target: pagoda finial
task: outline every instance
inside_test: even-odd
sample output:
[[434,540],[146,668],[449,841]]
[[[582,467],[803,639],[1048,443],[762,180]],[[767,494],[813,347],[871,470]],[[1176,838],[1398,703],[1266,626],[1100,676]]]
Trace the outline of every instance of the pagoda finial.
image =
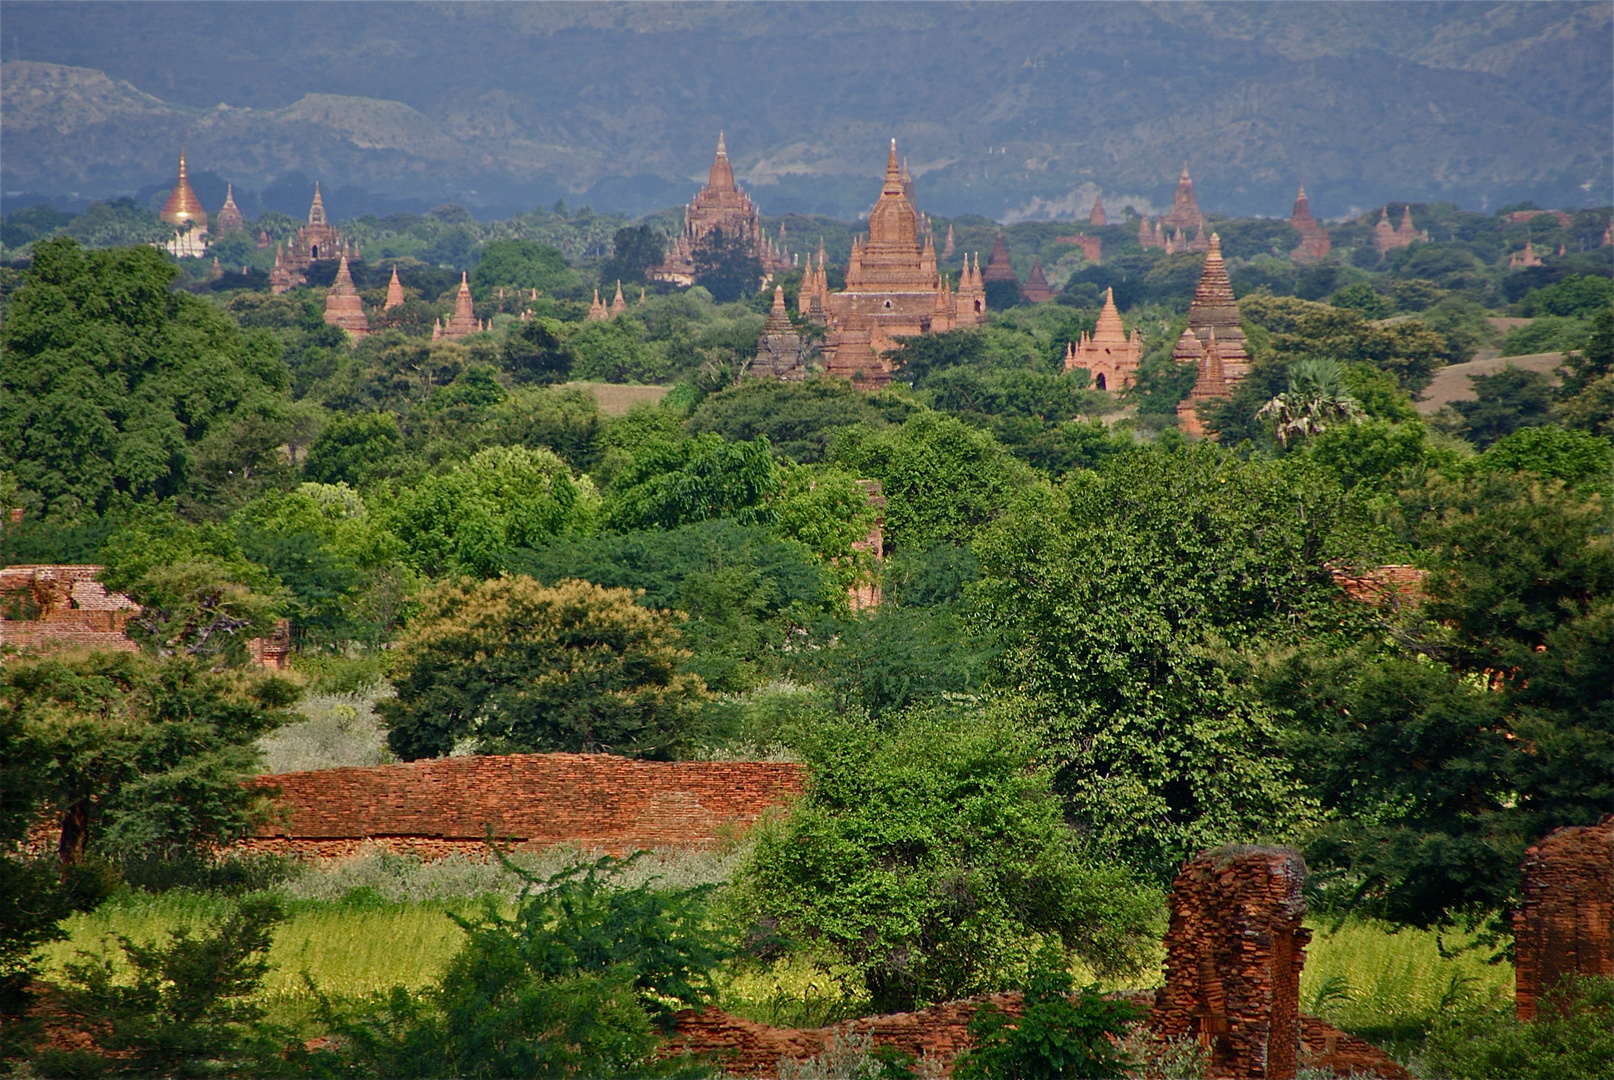
[[716,151],[718,155],[726,155],[726,148],[724,132],[720,130]]
[[890,142],[890,148],[887,167],[887,180],[900,183],[901,177],[901,169],[898,156],[896,140],[893,136]]
[[309,225],[322,225],[327,223],[326,214],[318,181],[316,181],[314,194],[309,214]]
[[1187,181],[1191,179],[1189,172],[1188,162],[1185,160],[1183,164],[1180,179],[1180,181]]

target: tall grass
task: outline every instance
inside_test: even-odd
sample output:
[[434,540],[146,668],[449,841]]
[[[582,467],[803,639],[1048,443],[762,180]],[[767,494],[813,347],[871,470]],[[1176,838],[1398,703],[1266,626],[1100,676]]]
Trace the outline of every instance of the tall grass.
[[1465,988],[1485,996],[1512,997],[1515,971],[1510,963],[1488,963],[1488,949],[1472,949],[1450,958],[1441,955],[1436,933],[1405,929],[1394,932],[1380,925],[1352,921],[1331,932],[1329,926],[1315,926],[1301,980],[1301,1008],[1404,1056],[1417,1048],[1441,1007]]
[[374,711],[375,703],[392,692],[390,687],[376,682],[363,689],[352,692],[308,692],[298,706],[305,720],[286,725],[260,738],[257,745],[263,753],[268,773],[282,773],[342,767],[387,764],[397,760],[386,745],[386,733]]

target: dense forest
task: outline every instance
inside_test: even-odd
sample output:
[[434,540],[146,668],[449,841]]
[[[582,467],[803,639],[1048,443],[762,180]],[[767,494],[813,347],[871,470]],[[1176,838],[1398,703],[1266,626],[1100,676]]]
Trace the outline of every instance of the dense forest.
[[[1047,222],[1002,231],[1021,276],[1038,257],[1058,296],[1038,306],[1000,295],[985,326],[909,340],[887,388],[747,377],[773,293],[720,251],[685,291],[645,282],[675,218],[628,219],[560,206],[486,224],[457,207],[342,223],[364,254],[351,268],[374,332],[356,342],[322,319],[334,265],[316,264],[308,287],[272,295],[258,231],[286,240],[300,223],[274,214],[213,244],[219,261],[169,258],[151,210],[129,199],[68,216],[39,206],[6,216],[0,287],[0,540],[5,564],[90,563],[143,610],[129,625],[140,653],[6,654],[0,677],[0,1053],[25,1075],[567,1076],[700,1074],[703,1063],[656,1054],[672,1010],[709,1001],[772,1022],[819,1022],[1004,989],[1148,984],[1166,886],[1183,858],[1223,844],[1284,843],[1305,853],[1311,909],[1330,925],[1429,935],[1444,953],[1508,961],[1523,851],[1556,826],[1592,824],[1614,804],[1614,304],[1607,210],[1520,222],[1440,204],[1412,208],[1431,240],[1379,256],[1368,219],[1331,228],[1335,256],[1307,267],[1289,261],[1299,235],[1284,221],[1215,218],[1253,356],[1248,378],[1201,417],[1215,438],[1189,439],[1176,420],[1197,370],[1171,359],[1204,256],[1139,248],[1135,222],[1104,228],[1104,261],[1091,265]],[[413,902],[429,868],[396,859],[350,887],[280,859],[218,854],[264,819],[268,803],[242,781],[290,754],[302,768],[531,751],[603,752],[658,760],[793,759],[809,767],[807,796],[712,868],[648,877],[639,859],[538,865],[502,856],[431,912],[459,943],[424,983],[262,994],[276,929],[310,910],[371,914]],[[1453,973],[1431,1002],[1391,1007],[1334,982],[1312,1000],[1429,1076],[1589,1076],[1612,1060],[1606,986],[1530,1026]],[[958,1075],[1199,1075],[1197,1065],[1106,1056],[1126,1011],[1088,993],[1053,1020],[1085,1034],[1094,1073],[1061,1072],[998,1030]],[[1106,393],[1063,365],[1067,344],[1093,327],[1107,289],[1146,348],[1136,387]],[[41,959],[94,914],[179,913],[95,958]],[[1550,360],[1473,375],[1441,409],[1418,408],[1443,369],[1485,356]],[[245,644],[284,618],[296,647],[289,671],[249,665]],[[853,225],[792,216],[786,235],[844,260]],[[465,272],[486,333],[434,341]],[[963,251],[991,250],[995,224],[935,219]],[[589,321],[590,299],[622,283],[627,312]],[[914,1063],[873,1054],[858,1075],[911,1076]],[[806,340],[824,332],[795,312],[799,270],[777,280]],[[87,1041],[47,1039],[50,1015],[77,1017]],[[1543,264],[1506,268],[1527,234]],[[1410,590],[1386,586],[1385,568],[1414,568]],[[660,387],[625,409],[610,390]],[[395,269],[406,302],[382,308]],[[778,990],[806,971],[819,991]]]

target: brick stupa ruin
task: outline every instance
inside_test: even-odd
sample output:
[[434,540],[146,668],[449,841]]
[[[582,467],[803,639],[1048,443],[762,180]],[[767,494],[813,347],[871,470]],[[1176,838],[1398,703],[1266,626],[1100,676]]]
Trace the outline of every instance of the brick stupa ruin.
[[786,306],[783,288],[776,285],[772,307],[758,342],[758,351],[745,373],[751,377],[771,378],[789,381],[799,381],[807,377],[809,349],[792,325]]
[[434,323],[432,340],[462,338],[488,329],[488,324],[478,321],[474,314],[473,300],[466,273],[462,270],[462,280],[456,295],[455,311],[452,316]]
[[777,247],[763,229],[759,212],[750,199],[736,184],[732,165],[726,151],[724,135],[720,132],[707,183],[687,206],[682,231],[668,250],[662,263],[649,271],[649,279],[687,287],[694,284],[695,269],[694,256],[696,249],[707,236],[720,229],[725,238],[741,237],[748,243],[752,254],[761,262],[765,274],[770,275],[788,268],[790,261],[781,241]]
[[1327,231],[1315,220],[1309,208],[1309,202],[1302,182],[1299,188],[1289,223],[1301,236],[1301,244],[1291,252],[1291,259],[1296,262],[1312,262],[1322,260],[1331,250],[1331,242]]
[[893,138],[881,195],[870,213],[867,237],[855,237],[845,275],[845,288],[839,293],[829,293],[822,243],[817,268],[804,275],[800,305],[809,316],[828,324],[823,349],[827,374],[872,387],[885,385],[891,379],[891,367],[884,354],[899,347],[902,338],[979,324],[985,320],[986,302],[978,256],[972,271],[967,260],[956,294],[938,270],[934,241],[929,237],[920,245],[920,218],[907,193],[913,180],[904,180]]
[[214,220],[214,230],[219,236],[238,230],[245,230],[246,224],[244,217],[233,199],[233,184],[228,184],[226,199],[224,203]]
[[370,331],[369,322],[363,310],[362,301],[351,277],[347,258],[343,256],[340,261],[336,278],[327,294],[323,318],[325,323],[341,328],[354,340],[363,339]]
[[405,301],[405,297],[396,265],[392,269],[391,277],[389,282],[383,310],[390,310],[402,306]]
[[1406,205],[1399,226],[1393,228],[1389,222],[1387,205],[1382,209],[1380,219],[1374,228],[1374,243],[1381,255],[1410,245],[1416,241],[1428,242],[1428,232],[1414,229],[1410,205]]
[[1002,232],[996,235],[994,246],[990,254],[987,267],[983,275],[983,282],[988,283],[1000,281],[1013,284],[1017,290],[1020,284],[1003,240]]
[[1238,308],[1221,253],[1219,235],[1211,234],[1203,271],[1188,312],[1188,328],[1198,339],[1202,348],[1207,348],[1213,332],[1218,344],[1227,382],[1232,384],[1244,379],[1248,369],[1249,357],[1246,337],[1241,327]]
[[1113,299],[1113,289],[1107,289],[1104,304],[1092,334],[1083,334],[1077,342],[1068,345],[1064,365],[1066,372],[1081,368],[1089,373],[1091,385],[1097,390],[1119,391],[1129,388],[1134,384],[1141,359],[1142,347],[1140,336],[1135,328],[1129,336],[1124,329],[1121,317]]

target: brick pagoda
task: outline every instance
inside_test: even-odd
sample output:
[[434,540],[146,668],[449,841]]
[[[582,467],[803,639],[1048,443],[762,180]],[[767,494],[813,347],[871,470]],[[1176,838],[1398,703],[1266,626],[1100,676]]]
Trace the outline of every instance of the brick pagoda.
[[694,253],[701,240],[718,229],[727,237],[740,236],[746,240],[768,276],[786,269],[790,262],[781,242],[777,248],[763,230],[759,212],[747,195],[737,187],[723,135],[720,131],[715,155],[706,184],[686,208],[683,230],[667,252],[662,264],[648,271],[650,279],[688,287],[694,283]]

